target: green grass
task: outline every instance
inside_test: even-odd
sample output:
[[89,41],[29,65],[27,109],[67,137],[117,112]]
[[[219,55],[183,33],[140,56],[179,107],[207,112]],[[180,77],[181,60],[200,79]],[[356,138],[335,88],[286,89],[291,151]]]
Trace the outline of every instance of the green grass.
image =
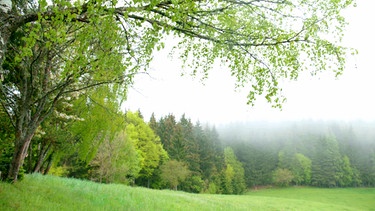
[[164,190],[153,190],[142,188],[137,188],[113,184],[106,185],[85,181],[50,176],[32,175],[27,175],[23,181],[15,184],[0,183],[0,210],[119,210],[164,210],[240,210],[375,210],[375,188],[367,188],[330,189],[308,188],[265,189],[257,191],[252,191],[244,195],[238,196],[223,195],[193,194]]

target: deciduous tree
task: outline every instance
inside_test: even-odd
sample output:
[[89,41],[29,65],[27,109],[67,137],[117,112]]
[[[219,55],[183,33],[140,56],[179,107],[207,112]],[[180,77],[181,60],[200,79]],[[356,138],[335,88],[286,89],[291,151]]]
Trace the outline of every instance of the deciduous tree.
[[284,187],[289,186],[289,185],[292,181],[294,177],[292,172],[290,170],[286,169],[277,168],[274,172],[273,179],[274,179],[274,183],[279,186]]
[[140,171],[138,177],[143,177],[148,181],[157,167],[167,160],[168,154],[164,149],[161,143],[160,139],[149,126],[144,121],[140,116],[138,112],[133,113],[129,111],[126,114],[126,126],[125,131],[128,137],[134,144],[136,149],[140,156],[140,163],[139,161]]
[[224,150],[225,167],[224,172],[224,184],[225,182],[224,188],[225,186],[224,191],[223,193],[230,194],[239,194],[243,193],[246,189],[244,170],[241,162],[238,161],[231,147],[226,147]]
[[312,163],[310,159],[302,154],[300,153],[296,153],[294,156],[292,163],[292,168],[291,170],[293,174],[293,182],[298,185],[305,184],[303,185],[307,185],[310,184],[311,180],[311,167]]
[[129,139],[124,131],[118,133],[113,140],[107,139],[102,143],[94,159],[90,164],[94,169],[92,173],[91,179],[101,182],[114,183],[121,183],[128,184],[134,182],[134,180],[138,175],[141,169],[140,163],[142,159],[141,155],[137,151],[134,144],[131,139]]
[[161,166],[161,176],[164,181],[169,184],[171,189],[177,190],[179,183],[185,180],[190,173],[190,172],[187,166],[184,162],[182,162],[175,160],[169,160]]

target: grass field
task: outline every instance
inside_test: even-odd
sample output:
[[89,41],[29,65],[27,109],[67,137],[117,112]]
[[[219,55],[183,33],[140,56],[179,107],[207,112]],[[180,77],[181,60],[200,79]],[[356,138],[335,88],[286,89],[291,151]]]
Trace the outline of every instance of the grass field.
[[153,190],[142,188],[137,188],[120,185],[111,184],[107,185],[84,181],[50,176],[32,175],[27,175],[23,181],[13,185],[5,183],[0,183],[0,210],[119,210],[216,210],[311,210],[375,210],[375,188],[320,189],[319,188],[299,187],[279,189],[266,189],[255,191],[251,191],[244,195],[239,196],[225,195],[191,194],[166,190]]

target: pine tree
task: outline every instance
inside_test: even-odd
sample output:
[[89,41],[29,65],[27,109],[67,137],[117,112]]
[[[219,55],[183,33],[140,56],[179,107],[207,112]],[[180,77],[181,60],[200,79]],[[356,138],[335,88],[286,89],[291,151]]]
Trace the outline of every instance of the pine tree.
[[334,187],[338,185],[340,170],[340,166],[342,162],[341,159],[341,155],[340,155],[337,141],[333,133],[321,138],[317,144],[317,145],[314,157],[312,160],[312,184],[316,186],[327,187]]

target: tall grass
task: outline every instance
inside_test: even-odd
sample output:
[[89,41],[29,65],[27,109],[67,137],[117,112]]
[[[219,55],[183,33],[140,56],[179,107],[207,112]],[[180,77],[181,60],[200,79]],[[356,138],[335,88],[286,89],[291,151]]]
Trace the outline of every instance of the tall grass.
[[332,189],[302,188],[270,189],[250,192],[246,195],[237,196],[231,195],[192,194],[166,190],[152,190],[144,188],[137,188],[113,184],[101,184],[85,181],[34,174],[28,176],[22,181],[13,185],[4,183],[0,183],[0,210],[119,210],[216,210],[334,210],[375,210],[375,189]]

